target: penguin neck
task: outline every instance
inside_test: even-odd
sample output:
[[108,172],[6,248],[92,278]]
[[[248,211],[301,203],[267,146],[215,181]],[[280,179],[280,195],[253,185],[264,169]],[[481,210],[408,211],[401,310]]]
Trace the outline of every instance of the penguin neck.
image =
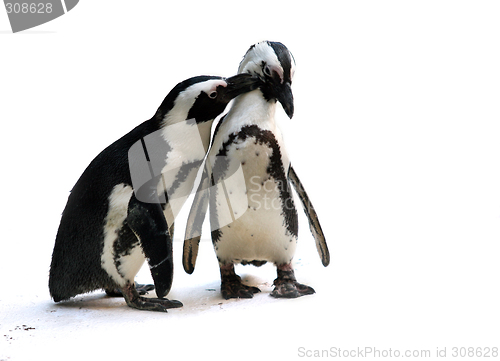
[[271,100],[267,101],[264,97],[260,89],[255,90],[236,97],[228,115],[230,115],[236,119],[240,119],[244,124],[240,125],[249,124],[264,125],[264,123],[274,123],[276,108],[276,100]]
[[190,119],[169,117],[167,116],[161,122],[160,128],[163,138],[172,146],[176,145],[179,149],[183,148],[181,144],[185,144],[190,147],[195,148],[200,148],[199,145],[203,145],[205,154],[208,150],[210,140],[211,130],[213,119],[208,121],[197,123],[195,118]]
[[176,106],[166,113],[161,110],[161,107],[157,112],[156,117],[159,121],[159,128],[165,131],[169,128],[173,129],[186,126],[191,127],[196,127],[200,133],[201,136],[205,136],[206,130],[210,131],[214,119],[212,119],[207,121],[197,122],[195,118],[188,119],[189,107]]
[[192,123],[196,123],[195,119],[187,119],[187,111],[184,111],[184,109],[176,109],[174,108],[168,112],[164,112],[159,109],[156,115],[156,119],[160,120],[160,128],[162,128],[185,122]]
[[153,129],[160,132],[164,140],[173,148],[189,153],[189,149],[185,147],[193,147],[192,153],[197,154],[204,148],[204,152],[202,158],[207,151],[210,143],[211,127],[214,119],[202,122],[197,122],[195,118],[188,119],[188,115],[192,104],[185,104],[185,102],[180,102],[169,109],[164,109],[163,103],[157,110],[154,117],[150,121]]

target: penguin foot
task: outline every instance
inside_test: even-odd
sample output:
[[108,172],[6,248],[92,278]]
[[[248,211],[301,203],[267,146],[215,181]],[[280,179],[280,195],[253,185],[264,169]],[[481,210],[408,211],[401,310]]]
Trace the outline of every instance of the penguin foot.
[[253,294],[260,292],[260,288],[245,285],[241,283],[241,278],[237,275],[235,273],[233,264],[229,264],[220,266],[221,276],[221,292],[224,299],[237,298],[253,298]]
[[300,297],[306,295],[314,294],[315,290],[311,287],[297,282],[291,264],[287,264],[283,265],[278,265],[277,270],[278,277],[274,281],[275,289],[271,292],[271,296],[278,298],[295,298]]
[[306,295],[314,294],[316,292],[313,288],[303,284],[301,284],[295,281],[282,282],[277,284],[275,280],[275,289],[271,292],[271,296],[278,298],[295,298],[300,297]]
[[167,309],[172,308],[178,308],[184,306],[180,301],[164,299],[165,298],[149,298],[140,296],[134,285],[128,283],[121,291],[126,301],[127,305],[133,308],[141,310],[157,311],[162,312],[167,312]]
[[132,300],[128,300],[126,297],[127,305],[136,309],[143,310],[164,312],[168,312],[167,310],[171,308],[178,308],[184,306],[180,301],[156,298],[148,298],[140,296]]
[[[151,291],[155,289],[155,286],[152,284],[138,284],[136,281],[135,286],[135,288],[139,294],[140,295],[144,295]],[[123,294],[119,288],[115,288],[113,289],[105,289],[107,296],[112,297],[123,297]]]
[[245,285],[241,283],[241,280],[238,275],[238,280],[226,281],[221,283],[221,292],[224,299],[237,298],[252,298],[255,293],[261,292],[259,288]]

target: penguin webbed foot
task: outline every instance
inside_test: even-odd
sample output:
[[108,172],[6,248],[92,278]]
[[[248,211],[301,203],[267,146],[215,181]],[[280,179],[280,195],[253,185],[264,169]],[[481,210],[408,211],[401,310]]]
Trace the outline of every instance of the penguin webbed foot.
[[255,293],[261,292],[259,288],[251,286],[247,286],[241,283],[241,279],[240,281],[233,280],[235,281],[226,281],[221,283],[221,292],[224,299],[237,298],[252,298]]
[[154,284],[138,284],[136,283],[135,287],[139,295],[144,295],[148,293],[150,291],[154,290],[155,288]]
[[282,266],[278,266],[278,277],[274,281],[275,289],[271,292],[271,296],[278,298],[295,298],[307,295],[314,294],[315,290],[313,288],[303,284],[299,283],[296,281],[293,269],[290,265],[286,265]]
[[136,309],[143,310],[163,312],[167,312],[168,309],[173,308],[178,308],[183,306],[182,302],[175,300],[170,300],[162,298],[149,298],[140,296],[134,285],[128,284],[121,291],[125,299],[128,306]]
[[291,282],[281,282],[277,284],[275,282],[275,289],[271,292],[271,296],[278,298],[295,298],[307,295],[313,294],[316,292],[313,288],[303,284],[301,284],[295,281]]
[[240,277],[234,273],[234,264],[229,266],[221,266],[221,292],[224,299],[239,298],[253,298],[254,294],[261,292],[259,288],[251,286],[247,286],[243,284]]
[[[150,291],[154,290],[155,286],[152,284],[138,284],[136,281],[135,286],[135,288],[139,295],[145,295]],[[107,296],[112,297],[122,297],[124,296],[122,292],[119,288],[116,288],[112,289],[105,289]]]
[[182,302],[175,300],[171,300],[159,298],[150,298],[139,296],[131,300],[126,299],[127,305],[133,308],[140,310],[156,311],[163,312],[168,312],[167,310],[171,308],[178,308],[183,306]]

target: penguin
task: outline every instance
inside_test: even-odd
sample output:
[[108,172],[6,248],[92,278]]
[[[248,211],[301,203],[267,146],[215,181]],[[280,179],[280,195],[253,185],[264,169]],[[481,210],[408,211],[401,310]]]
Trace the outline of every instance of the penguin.
[[288,49],[280,42],[263,41],[250,47],[240,64],[238,72],[251,74],[263,79],[259,88],[236,97],[229,111],[216,127],[211,148],[206,159],[202,179],[191,208],[188,220],[183,251],[183,267],[187,273],[193,273],[201,234],[201,226],[209,205],[212,242],[219,263],[221,279],[221,293],[224,298],[252,298],[260,289],[242,284],[240,277],[235,272],[234,264],[261,266],[267,262],[273,262],[277,269],[277,276],[271,296],[279,298],[294,298],[315,293],[313,288],[297,282],[292,264],[298,238],[298,217],[291,186],[294,186],[308,218],[310,229],[316,241],[316,246],[324,266],[328,266],[330,257],[324,234],[315,211],[304,188],[290,162],[281,133],[275,122],[276,102],[280,102],[289,118],[293,117],[294,105],[291,83],[295,70],[295,61]]
[[[233,98],[245,92],[255,89],[260,81],[248,74],[240,74],[227,79],[215,76],[197,76],[181,82],[174,87],[165,98],[152,118],[142,123],[102,151],[85,170],[72,189],[62,215],[56,238],[50,267],[49,282],[50,296],[57,302],[98,289],[104,289],[109,294],[114,294],[116,289],[125,298],[127,305],[135,309],[167,312],[168,308],[182,307],[181,301],[164,299],[171,287],[173,276],[172,237],[174,218],[193,187],[197,172],[208,150],[213,120],[222,113]],[[158,298],[148,298],[140,296],[133,279],[147,258],[155,286],[144,286],[140,294],[155,287]]]

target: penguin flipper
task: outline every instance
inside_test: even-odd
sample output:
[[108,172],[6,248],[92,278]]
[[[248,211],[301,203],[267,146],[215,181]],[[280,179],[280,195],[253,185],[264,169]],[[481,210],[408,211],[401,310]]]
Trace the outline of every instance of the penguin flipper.
[[202,230],[202,226],[206,215],[209,199],[209,172],[207,166],[205,166],[201,180],[191,207],[186,227],[185,238],[183,248],[183,255],[182,260],[184,269],[186,273],[191,274],[193,273],[195,267]]
[[300,181],[295,171],[292,166],[290,166],[288,176],[296,191],[299,196],[301,202],[303,206],[304,210],[309,222],[309,227],[312,234],[315,239],[318,252],[322,261],[323,266],[328,266],[330,262],[330,256],[323,231],[322,230],[318,217],[311,202],[310,201],[304,187]]
[[173,278],[173,266],[172,241],[166,220],[163,213],[163,208],[159,202],[146,203],[138,200],[133,193],[128,207],[127,224],[139,240],[143,251],[148,261],[150,269],[154,282],[157,295],[161,298],[168,294],[172,284]]

